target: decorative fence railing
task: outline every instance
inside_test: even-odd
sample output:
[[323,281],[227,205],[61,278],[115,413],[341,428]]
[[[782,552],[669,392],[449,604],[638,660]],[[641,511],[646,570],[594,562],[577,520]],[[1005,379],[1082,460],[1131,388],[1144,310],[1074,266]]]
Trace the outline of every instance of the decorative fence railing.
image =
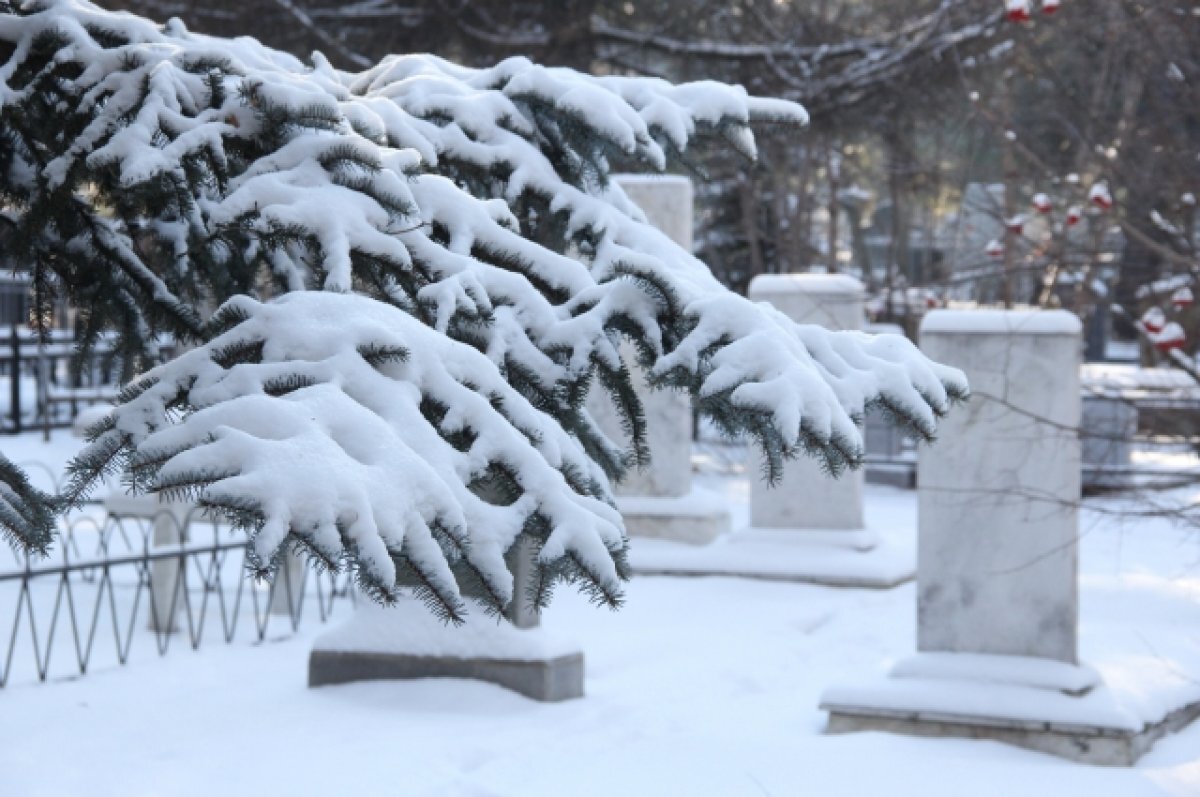
[[194,649],[206,642],[231,642],[240,637],[259,642],[271,637],[295,632],[303,620],[315,616],[324,623],[342,603],[352,602],[356,594],[347,577],[313,571],[298,560],[285,563],[272,584],[255,583],[246,569],[246,541],[244,535],[192,510],[182,513],[164,510],[147,518],[107,514],[97,504],[69,519],[50,559],[34,560],[14,554],[10,565],[0,565],[0,687],[27,678],[44,681],[82,676],[98,665],[123,665],[141,655],[166,654],[171,648],[186,645]]

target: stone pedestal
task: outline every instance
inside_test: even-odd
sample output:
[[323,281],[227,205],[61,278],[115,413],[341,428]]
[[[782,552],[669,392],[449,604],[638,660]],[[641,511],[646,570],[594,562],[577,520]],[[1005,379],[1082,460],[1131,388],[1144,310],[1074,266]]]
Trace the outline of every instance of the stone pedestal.
[[578,646],[541,629],[538,614],[524,597],[532,578],[532,554],[522,540],[507,555],[514,578],[516,596],[507,621],[488,618],[479,607],[472,607],[463,626],[448,626],[415,600],[406,599],[388,608],[363,600],[350,619],[318,637],[310,654],[308,683],[312,687],[365,680],[405,680],[429,678],[464,678],[494,683],[538,701],[555,702],[584,696],[584,655]]
[[1179,730],[1200,716],[1200,703],[1180,700],[1178,691],[1163,690],[1153,696],[1163,702],[1160,718],[1147,722],[1136,708],[1149,699],[1135,684],[1123,692],[1102,685],[1096,673],[1088,668],[1048,660],[1006,656],[959,654],[920,654],[897,664],[886,678],[857,685],[833,687],[823,694],[820,707],[829,712],[828,733],[880,731],[927,737],[960,738],[997,741],[1093,765],[1132,766],[1161,736]]
[[[651,391],[640,368],[635,367],[633,378],[647,420],[647,442],[652,461],[645,470],[631,472],[614,488],[627,531],[631,536],[655,538],[690,544],[708,543],[730,530],[731,520],[726,503],[714,494],[693,486],[691,470],[692,428],[692,407],[690,397],[680,391]],[[692,248],[693,198],[691,181],[685,177],[665,176],[618,175],[614,179],[646,216],[648,221],[689,252]],[[612,440],[627,444],[616,410],[601,389],[594,388],[589,400],[589,409],[599,425]],[[622,353],[628,363],[634,362],[632,347],[625,346]]]
[[548,634],[542,627],[524,628],[490,619],[476,608],[463,626],[447,626],[415,600],[405,600],[393,607],[384,607],[369,603],[359,606],[351,619],[317,638],[310,656],[308,682],[310,687],[332,685],[364,680],[405,680],[429,678],[464,678],[494,683],[538,701],[555,702],[584,696],[584,657],[578,646]]
[[829,731],[883,730],[921,735],[994,739],[1090,763],[1128,765],[1171,725],[1197,708],[1188,706],[1159,723],[1139,722],[1091,669],[1078,664],[1077,506],[1080,498],[1079,383],[1081,324],[1068,312],[936,311],[922,325],[921,348],[933,360],[963,369],[971,384],[972,398],[942,421],[938,443],[920,450],[917,655],[899,663],[878,683],[830,689],[821,700],[830,714]]
[[[836,479],[826,475],[815,460],[804,457],[786,464],[782,482],[773,488],[756,479],[751,485],[751,527],[737,530],[712,544],[691,550],[656,542],[634,545],[630,559],[637,572],[665,574],[723,574],[845,586],[887,588],[911,579],[915,569],[915,528],[900,518],[887,517],[881,526],[864,523],[862,472],[849,472]],[[769,302],[798,323],[819,324],[832,329],[862,329],[864,292],[858,280],[841,275],[761,275],[750,284],[750,298]]]
[[580,652],[544,659],[432,656],[397,653],[350,652],[314,649],[310,656],[308,685],[312,687],[332,685],[365,680],[407,680],[427,678],[460,678],[494,683],[532,699],[544,702],[557,702],[582,697],[584,660]]
[[[187,539],[187,530],[193,505],[185,502],[160,500],[156,495],[131,495],[112,492],[104,501],[105,509],[110,518],[119,521],[126,520],[141,524],[150,521],[151,527],[147,550],[156,555],[178,550]],[[179,630],[179,618],[186,601],[186,575],[184,556],[180,555],[152,559],[150,566],[150,599],[148,603],[148,628],[159,633],[172,633]]]
[[290,550],[284,553],[282,562],[275,576],[270,589],[270,598],[268,610],[271,615],[282,616],[298,619],[305,590],[308,573],[308,564],[302,556],[294,551]]

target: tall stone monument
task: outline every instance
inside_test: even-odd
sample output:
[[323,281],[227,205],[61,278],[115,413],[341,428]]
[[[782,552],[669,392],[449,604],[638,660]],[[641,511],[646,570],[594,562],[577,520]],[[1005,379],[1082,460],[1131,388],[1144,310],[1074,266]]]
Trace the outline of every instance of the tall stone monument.
[[[640,367],[634,369],[635,386],[646,416],[650,465],[642,470],[633,470],[614,488],[628,533],[634,537],[650,537],[691,544],[707,543],[730,530],[732,520],[724,499],[693,485],[691,465],[693,418],[690,396],[679,391],[651,390]],[[693,197],[691,181],[682,176],[617,175],[615,181],[646,216],[647,220],[688,252],[692,251]],[[596,389],[589,398],[589,409],[605,433],[615,441],[628,442],[609,397]],[[627,346],[623,352],[631,363],[633,351]]]
[[196,510],[193,504],[181,501],[166,500],[152,494],[132,495],[113,490],[104,500],[104,506],[110,522],[123,526],[128,523],[134,528],[141,527],[146,535],[145,543],[146,551],[154,556],[149,566],[149,600],[147,604],[147,621],[149,629],[160,634],[174,633],[181,629],[180,618],[188,603],[186,558],[182,545],[188,541],[188,527]]
[[1075,664],[1077,616],[1077,508],[1080,497],[1080,323],[1068,312],[940,312],[930,314],[922,328],[922,348],[929,357],[965,370],[974,396],[963,411],[953,412],[942,424],[937,445],[924,447],[920,454],[918,582],[919,586],[918,650],[1033,656]]
[[[756,528],[813,529],[864,531],[862,471],[847,472],[836,478],[825,474],[816,460],[805,457],[787,462],[781,483],[773,487],[760,480],[753,481],[751,495],[751,525]],[[798,323],[813,324],[836,330],[861,330],[864,322],[864,288],[861,282],[849,276],[820,274],[790,274],[786,275],[761,275],[754,278],[749,287],[749,299],[766,302]],[[873,541],[865,533],[846,540],[859,547],[872,548]]]
[[1129,765],[1159,736],[1200,711],[1200,705],[1186,706],[1155,723],[1141,722],[1102,681],[1096,672],[1078,662],[1077,515],[1081,489],[1079,422],[1081,323],[1067,311],[988,311],[936,311],[926,316],[921,333],[922,350],[932,359],[964,370],[971,384],[971,399],[941,422],[937,444],[922,448],[919,461],[919,535],[916,655],[900,661],[879,682],[828,689],[821,706],[830,712],[828,731],[882,730],[920,735],[994,739],[1090,763]]

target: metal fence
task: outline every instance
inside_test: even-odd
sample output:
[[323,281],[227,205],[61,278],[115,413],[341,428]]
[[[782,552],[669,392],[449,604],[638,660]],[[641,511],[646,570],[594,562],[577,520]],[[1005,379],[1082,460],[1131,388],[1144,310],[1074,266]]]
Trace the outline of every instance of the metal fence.
[[74,370],[71,366],[76,354],[73,332],[54,328],[42,337],[26,326],[14,324],[0,330],[0,378],[6,384],[0,394],[0,403],[7,402],[0,423],[4,432],[19,433],[26,428],[52,428],[70,424],[79,407],[114,397],[119,389],[111,361],[112,347],[103,341],[87,362]]
[[297,558],[284,563],[273,583],[257,583],[247,574],[246,536],[191,509],[184,512],[166,510],[137,517],[110,514],[96,504],[65,521],[52,557],[36,561],[14,553],[11,565],[0,564],[0,688],[12,682],[80,677],[98,666],[124,665],[141,656],[164,655],[174,647],[198,648],[205,642],[262,641],[296,632],[301,622],[314,616],[323,622],[356,596],[347,577],[313,571]]
[[[26,326],[14,324],[0,329],[0,431],[17,434],[28,428],[47,429],[70,425],[80,408],[96,403],[110,402],[118,393],[121,363],[115,352],[115,340],[112,335],[102,336],[84,359],[79,356],[73,331],[66,329],[51,329],[43,336]],[[165,339],[160,344],[161,355],[168,359],[174,350],[173,342]]]

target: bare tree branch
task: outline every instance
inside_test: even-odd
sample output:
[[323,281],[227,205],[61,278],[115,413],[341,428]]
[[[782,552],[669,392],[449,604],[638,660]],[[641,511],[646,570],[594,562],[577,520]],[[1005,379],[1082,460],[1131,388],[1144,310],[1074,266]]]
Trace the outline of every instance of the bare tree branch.
[[270,0],[275,5],[290,15],[302,27],[327,47],[335,51],[344,58],[362,69],[371,66],[373,61],[365,56],[349,49],[319,26],[313,20],[304,10],[300,8],[291,0]]

